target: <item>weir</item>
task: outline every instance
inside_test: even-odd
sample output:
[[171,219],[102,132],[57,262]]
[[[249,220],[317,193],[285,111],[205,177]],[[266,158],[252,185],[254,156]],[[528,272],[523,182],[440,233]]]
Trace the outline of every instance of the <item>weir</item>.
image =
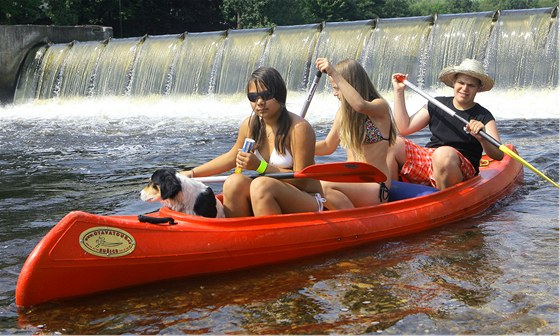
[[49,26],[27,25],[0,25],[0,103],[5,102],[11,102],[13,98],[19,71],[24,58],[35,57],[29,54],[29,50],[37,45],[45,45],[51,43],[63,43],[74,40],[87,41],[109,39],[112,35],[112,28],[99,26]]
[[[251,72],[259,66],[274,66],[284,77],[290,91],[307,91],[314,73],[314,58],[327,57],[334,63],[346,58],[354,58],[362,63],[379,90],[390,90],[390,75],[395,72],[408,73],[410,80],[422,88],[435,88],[442,85],[437,78],[439,71],[446,66],[460,63],[465,58],[474,58],[483,62],[488,73],[496,79],[496,88],[556,88],[558,84],[558,7],[527,10],[515,10],[388,19],[280,27],[272,29],[254,29],[158,36],[46,45],[31,50],[23,64],[14,99],[17,104],[39,99],[62,98],[69,97],[209,95],[213,94],[226,95],[244,92],[247,80]],[[325,80],[319,90],[329,90]]]

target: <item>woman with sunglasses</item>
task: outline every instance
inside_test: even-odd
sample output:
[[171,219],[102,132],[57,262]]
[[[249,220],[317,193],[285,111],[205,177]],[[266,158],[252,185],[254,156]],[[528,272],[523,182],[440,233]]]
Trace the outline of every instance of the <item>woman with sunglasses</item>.
[[378,168],[387,176],[387,181],[380,183],[349,183],[329,182],[321,181],[327,202],[325,206],[330,209],[345,209],[373,205],[388,201],[388,194],[391,183],[387,161],[389,147],[396,141],[396,130],[393,124],[389,105],[385,99],[378,93],[363,67],[355,60],[344,60],[333,66],[326,58],[317,58],[316,63],[317,69],[327,74],[331,83],[334,95],[340,100],[340,106],[337,112],[332,126],[326,138],[316,143],[316,155],[331,155],[337,148],[340,143],[346,150],[348,161],[359,161],[368,163]]
[[[299,171],[314,163],[315,143],[315,133],[310,124],[303,118],[287,110],[286,105],[287,90],[284,80],[276,69],[268,67],[261,67],[253,72],[247,86],[247,96],[251,104],[252,114],[241,123],[236,142],[229,151],[204,164],[182,173],[189,177],[199,177],[220,174],[236,167],[246,170],[255,170],[260,173],[267,173]],[[312,179],[303,179],[279,180],[264,176],[252,179],[243,174],[231,174],[223,184],[224,208],[226,217],[254,216],[313,211],[321,211],[323,207],[322,191],[320,182]],[[255,139],[253,150],[248,152],[242,152],[245,138]]]

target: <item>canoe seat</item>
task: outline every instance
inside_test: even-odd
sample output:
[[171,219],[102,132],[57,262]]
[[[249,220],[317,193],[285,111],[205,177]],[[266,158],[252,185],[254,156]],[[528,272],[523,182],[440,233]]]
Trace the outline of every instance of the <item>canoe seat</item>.
[[433,193],[439,190],[430,186],[398,181],[393,180],[391,183],[391,188],[389,192],[389,201],[396,201],[425,195]]

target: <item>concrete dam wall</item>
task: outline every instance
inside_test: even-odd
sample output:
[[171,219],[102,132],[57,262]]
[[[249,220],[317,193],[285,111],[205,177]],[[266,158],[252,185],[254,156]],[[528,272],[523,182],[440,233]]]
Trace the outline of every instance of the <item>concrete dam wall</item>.
[[113,31],[111,27],[96,26],[51,26],[29,25],[18,25],[10,26],[0,25],[0,104],[12,103],[17,81],[19,69],[27,54],[33,47],[51,43],[67,43],[73,41],[92,41],[110,39],[113,35]]

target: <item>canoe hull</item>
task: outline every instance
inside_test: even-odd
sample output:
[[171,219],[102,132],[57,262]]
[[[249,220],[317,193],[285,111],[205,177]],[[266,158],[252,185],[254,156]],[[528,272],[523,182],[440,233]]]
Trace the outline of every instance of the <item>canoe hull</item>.
[[446,190],[408,200],[396,201],[377,206],[349,210],[244,218],[211,219],[186,215],[164,208],[150,215],[156,217],[173,217],[178,225],[157,225],[138,222],[137,216],[102,216],[76,211],[65,216],[35,247],[22,268],[16,289],[16,306],[27,307],[50,301],[87,295],[104,291],[163,280],[223,272],[296,259],[423,231],[479,214],[510,193],[523,178],[522,165],[506,156],[501,162],[493,162],[476,177]]

